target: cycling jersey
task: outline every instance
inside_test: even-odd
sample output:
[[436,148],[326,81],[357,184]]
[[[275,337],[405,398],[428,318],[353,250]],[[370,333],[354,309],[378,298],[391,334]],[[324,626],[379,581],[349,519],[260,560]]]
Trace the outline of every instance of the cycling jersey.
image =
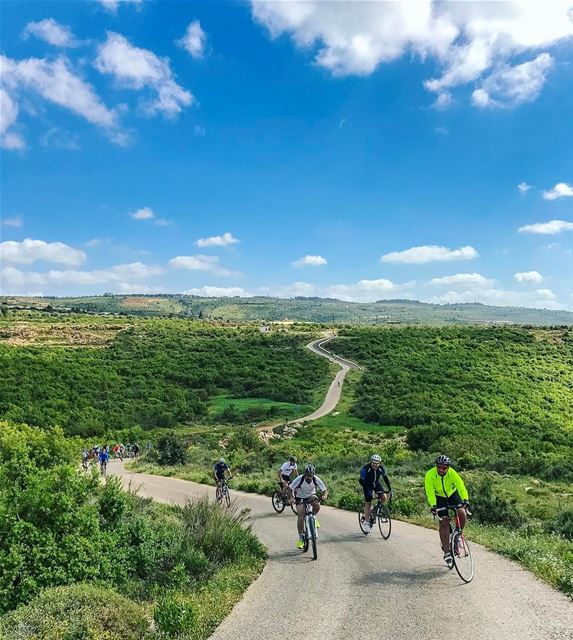
[[389,490],[391,490],[391,486],[384,467],[381,464],[376,470],[370,463],[368,463],[361,468],[359,482],[365,490],[371,489],[380,485],[380,478],[383,478]]
[[225,476],[225,471],[230,470],[229,466],[225,463],[217,463],[214,467],[214,471],[216,475],[219,480],[223,480]]
[[281,475],[288,478],[291,476],[292,472],[297,470],[297,464],[295,463],[291,463],[289,460],[281,465],[280,470]]
[[425,474],[425,489],[428,502],[431,507],[436,506],[437,502],[436,497],[439,496],[444,498],[448,498],[457,491],[462,500],[468,500],[469,495],[463,481],[460,476],[451,466],[443,477],[439,475],[435,466]]
[[109,455],[108,453],[104,451],[99,454],[99,460],[100,464],[102,464],[107,463],[109,459]]
[[308,498],[316,494],[317,488],[323,492],[326,491],[326,487],[322,480],[316,475],[308,482],[303,474],[298,476],[297,476],[290,486],[291,490],[296,491],[296,497],[301,499]]

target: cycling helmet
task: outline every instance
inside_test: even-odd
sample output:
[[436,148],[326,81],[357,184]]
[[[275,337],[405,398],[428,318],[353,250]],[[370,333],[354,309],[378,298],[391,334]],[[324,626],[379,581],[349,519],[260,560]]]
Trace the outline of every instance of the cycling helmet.
[[371,462],[377,463],[381,463],[381,456],[377,454],[375,454],[371,456]]
[[436,458],[435,463],[437,465],[442,465],[451,466],[451,461],[449,457],[445,455],[440,455]]
[[305,466],[304,473],[306,475],[310,475],[314,476],[315,474],[315,469],[314,465],[310,464],[308,464]]
[[297,461],[296,457],[294,456],[290,456],[289,459],[290,462],[296,463]]
[[222,456],[219,460],[219,463],[225,463],[225,460]]

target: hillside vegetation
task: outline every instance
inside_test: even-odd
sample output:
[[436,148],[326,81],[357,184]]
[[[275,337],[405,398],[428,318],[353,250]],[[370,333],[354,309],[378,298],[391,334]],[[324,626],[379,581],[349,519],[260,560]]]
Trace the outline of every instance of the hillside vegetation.
[[[174,319],[133,320],[124,326],[116,325],[111,332],[108,318],[100,318],[100,331],[94,317],[63,320],[40,313],[30,319],[27,314],[17,315],[12,312],[0,325],[0,418],[41,426],[61,425],[68,434],[94,435],[139,425],[144,428],[169,427],[207,418],[209,411],[209,403],[224,391],[228,396],[259,398],[300,405],[312,404],[315,392],[328,378],[328,366],[324,360],[315,357],[304,347],[313,334],[285,331],[263,334],[255,327],[225,327],[213,323]],[[86,333],[96,337],[95,344],[85,345]],[[28,335],[29,341],[14,342],[14,335]]]
[[391,330],[349,329],[340,332],[341,337],[330,345],[333,351],[364,364],[367,369],[357,387],[351,413],[365,421],[406,427],[408,443],[412,450],[449,453],[463,468],[483,468],[506,473],[530,474],[549,479],[573,479],[573,330],[568,328],[534,329],[513,327],[509,328],[404,328]]
[[382,300],[372,303],[351,302],[328,298],[308,297],[298,297],[287,299],[260,296],[251,298],[205,297],[172,294],[150,295],[121,295],[107,294],[102,296],[59,298],[0,297],[0,306],[67,310],[71,312],[82,311],[92,313],[129,314],[139,316],[174,316],[217,319],[232,321],[282,321],[287,318],[296,321],[334,324],[419,324],[430,325],[504,323],[543,325],[573,325],[573,311],[491,306],[475,303],[449,304],[440,305],[408,300]]

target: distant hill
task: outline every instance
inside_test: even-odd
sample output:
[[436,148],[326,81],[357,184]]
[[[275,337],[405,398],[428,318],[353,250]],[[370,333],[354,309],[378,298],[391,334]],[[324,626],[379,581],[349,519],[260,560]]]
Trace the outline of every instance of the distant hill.
[[410,300],[382,300],[372,303],[354,303],[328,298],[311,298],[299,297],[288,299],[265,297],[239,298],[209,298],[174,294],[150,295],[123,295],[105,294],[100,296],[65,298],[49,297],[0,297],[0,305],[11,307],[26,307],[98,313],[116,313],[143,316],[162,316],[169,315],[199,317],[237,321],[281,321],[286,320],[321,323],[382,325],[404,324],[446,325],[451,324],[518,324],[541,325],[573,325],[573,312],[517,307],[501,307],[472,303],[439,305]]

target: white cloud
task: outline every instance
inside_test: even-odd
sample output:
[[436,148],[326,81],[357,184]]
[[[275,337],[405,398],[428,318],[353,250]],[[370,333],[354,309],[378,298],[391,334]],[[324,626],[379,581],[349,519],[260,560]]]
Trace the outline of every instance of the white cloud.
[[481,87],[472,93],[472,102],[479,107],[511,107],[535,100],[540,93],[545,82],[547,72],[552,68],[555,60],[547,53],[542,53],[533,60],[514,66],[502,65],[483,81]]
[[145,220],[154,218],[154,214],[153,210],[149,207],[143,207],[129,214],[132,219],[139,220]]
[[327,260],[323,257],[319,255],[306,255],[291,263],[294,267],[311,266],[319,266],[327,264]]
[[424,246],[418,246],[402,251],[389,253],[382,256],[380,261],[391,263],[402,263],[421,264],[433,262],[451,261],[458,260],[470,260],[478,257],[479,255],[476,249],[471,246],[466,246],[452,250],[446,247],[434,245],[426,245]]
[[185,294],[206,297],[252,297],[252,294],[240,287],[220,287],[207,285],[199,288],[192,288],[182,292]]
[[217,275],[225,276],[236,275],[237,274],[220,266],[219,257],[215,256],[196,255],[194,256],[178,256],[170,260],[169,261],[169,266],[176,269],[194,270],[211,272]]
[[556,295],[551,289],[544,288],[542,289],[538,289],[536,290],[536,294],[543,300],[547,300],[552,301],[556,300],[557,296]]
[[272,289],[270,288],[261,288],[260,292],[269,295],[281,298],[306,297],[317,295],[317,289],[316,285],[307,282],[299,281],[288,285]]
[[160,58],[151,51],[134,46],[122,35],[108,31],[106,42],[99,46],[95,66],[101,73],[112,75],[121,85],[134,90],[140,90],[146,87],[150,88],[156,92],[155,98],[141,103],[144,109],[150,116],[162,111],[166,116],[175,116],[185,107],[191,105],[194,100],[193,95],[176,83],[167,59]]
[[32,35],[54,46],[61,47],[75,47],[77,43],[73,34],[69,27],[60,24],[51,18],[47,18],[38,22],[31,22],[27,24],[22,34],[26,38]]
[[532,185],[530,185],[525,182],[520,182],[517,187],[518,189],[521,193],[525,193],[531,189],[532,187]]
[[226,232],[221,235],[198,239],[196,243],[197,247],[226,246],[237,243],[240,241],[232,235],[234,234]]
[[456,274],[432,279],[428,282],[432,285],[443,286],[461,285],[465,286],[472,285],[484,287],[485,286],[493,286],[494,281],[485,277],[478,273],[460,273]]
[[515,281],[522,282],[541,283],[543,280],[543,276],[539,272],[535,271],[530,271],[526,272],[518,272],[514,274]]
[[563,182],[557,184],[550,190],[543,192],[543,198],[547,200],[554,200],[565,197],[573,197],[573,186]]
[[164,227],[167,226],[172,226],[174,225],[173,221],[163,218],[159,218],[154,221],[155,225]]
[[199,125],[195,125],[193,130],[196,137],[203,137],[206,135],[206,131],[205,127]]
[[23,224],[22,219],[20,216],[16,216],[9,218],[5,218],[1,220],[1,224],[8,227],[21,228]]
[[438,94],[434,103],[434,107],[437,109],[446,109],[451,106],[453,102],[453,98],[451,93],[447,91],[443,91]]
[[[508,98],[515,103],[538,92],[541,68],[547,59],[531,61],[537,67],[518,70],[507,65],[517,55],[538,51],[544,56],[546,50],[573,35],[572,4],[564,1],[541,3],[525,2],[481,3],[422,0],[415,2],[324,2],[317,0],[302,2],[277,2],[273,0],[250,0],[254,19],[266,27],[273,39],[288,33],[298,47],[311,53],[316,64],[336,75],[369,75],[380,65],[394,61],[403,56],[416,56],[422,61],[435,60],[442,71],[441,75],[424,83],[427,89],[439,95],[461,85],[476,81],[489,72],[490,89],[508,93]],[[522,91],[516,86],[519,74],[527,84]]]
[[23,148],[24,142],[17,134],[7,133],[7,129],[15,123],[18,113],[18,107],[15,96],[19,94],[35,94],[47,101],[62,107],[85,119],[92,124],[104,128],[112,141],[122,144],[121,133],[118,129],[117,112],[106,107],[90,84],[74,73],[67,58],[62,56],[53,61],[36,58],[30,58],[18,61],[0,55],[0,63],[3,85],[1,98],[2,113],[1,123],[2,143],[5,148]]
[[98,0],[99,3],[108,11],[112,13],[116,13],[121,3],[122,4],[126,5],[128,4],[141,5],[143,2],[143,0]]
[[563,231],[573,231],[573,223],[561,220],[553,220],[543,223],[536,223],[520,227],[518,232],[529,233],[551,235],[557,234]]
[[86,254],[82,251],[73,248],[63,243],[59,242],[48,243],[44,241],[27,238],[21,242],[13,241],[7,241],[0,243],[0,256],[2,260],[8,263],[25,264],[30,264],[39,260],[72,266],[76,266],[82,264],[86,258]]
[[56,127],[52,127],[40,137],[40,142],[43,147],[70,150],[78,150],[80,147],[77,136],[73,136],[66,132],[61,130]]
[[206,44],[207,35],[202,28],[199,20],[193,20],[188,26],[185,35],[176,43],[181,47],[185,49],[193,58],[199,58],[203,57]]

